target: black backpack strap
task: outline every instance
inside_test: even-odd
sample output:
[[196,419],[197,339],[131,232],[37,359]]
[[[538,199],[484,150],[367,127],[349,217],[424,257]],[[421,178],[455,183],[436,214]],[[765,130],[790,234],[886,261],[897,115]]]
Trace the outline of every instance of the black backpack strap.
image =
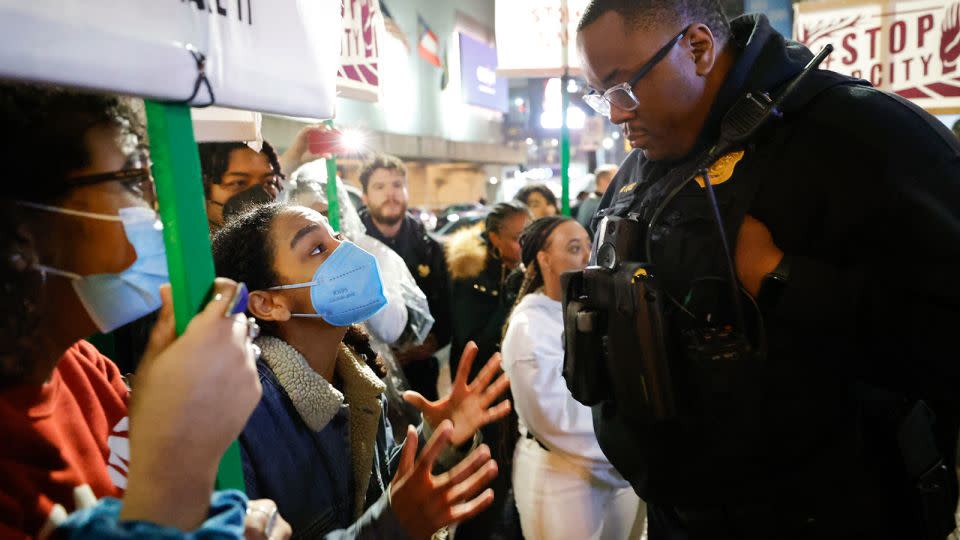
[[[790,115],[805,114],[804,109],[809,106],[819,97],[827,91],[840,86],[871,86],[867,81],[850,78],[833,72],[823,71],[816,76],[807,78],[802,84],[786,102],[783,107],[783,113],[785,117]],[[731,209],[726,216],[727,220],[725,229],[731,244],[735,243],[741,225],[751,206],[760,187],[760,175],[755,175],[746,182],[741,182]],[[775,122],[762,131],[776,130]],[[773,141],[776,142],[776,134]]]

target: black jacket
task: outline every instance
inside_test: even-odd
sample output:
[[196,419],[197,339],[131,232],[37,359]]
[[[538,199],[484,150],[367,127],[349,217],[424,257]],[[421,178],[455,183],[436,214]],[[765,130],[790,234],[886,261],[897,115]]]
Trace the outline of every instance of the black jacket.
[[[676,421],[642,426],[628,425],[611,402],[594,408],[596,429],[602,449],[645,500],[656,505],[745,505],[775,503],[815,517],[838,538],[857,537],[874,526],[883,538],[918,538],[907,517],[902,460],[887,418],[861,392],[863,385],[933,402],[937,406],[939,445],[952,470],[957,438],[960,371],[953,335],[960,324],[960,187],[960,148],[954,135],[931,116],[906,100],[819,70],[785,107],[785,117],[769,126],[748,144],[730,179],[715,188],[726,215],[751,183],[758,186],[748,212],[768,226],[775,242],[792,260],[789,282],[778,302],[763,314],[769,352],[762,364],[753,365],[734,403],[713,403]],[[652,232],[654,267],[675,299],[689,301],[710,277],[727,275],[707,195],[691,182],[665,210]],[[748,91],[777,91],[813,57],[809,51],[774,32],[762,15],[733,20],[733,39],[741,49],[692,156],[718,137],[720,120],[736,98]],[[632,191],[643,193],[662,188],[657,181],[679,163],[653,163],[636,150],[626,159],[600,207],[610,213]],[[675,308],[669,313],[671,346],[678,347],[685,317]],[[697,313],[708,311],[711,298],[729,312],[730,297],[716,291],[705,294]],[[692,383],[682,363],[676,364],[679,384]],[[733,243],[739,223],[726,224]],[[955,498],[955,478],[949,487]]]
[[[451,293],[453,321],[450,360],[450,376],[455,379],[462,353],[468,342],[473,341],[477,344],[478,353],[472,365],[468,380],[472,380],[494,354],[500,351],[504,325],[515,300],[515,294],[508,290],[507,270],[482,231],[481,225],[457,233],[448,238],[445,245],[451,281]],[[507,494],[511,483],[512,455],[507,448],[507,430],[517,428],[505,419],[482,428],[481,433],[490,446],[492,458],[497,462],[500,472],[490,485],[495,495],[494,503],[477,516],[458,525],[457,538],[472,540],[507,539],[520,538],[519,525],[515,522],[512,497]]]
[[432,332],[437,339],[439,348],[446,346],[450,341],[451,323],[449,291],[449,280],[442,246],[428,234],[422,224],[410,215],[405,216],[404,221],[398,234],[393,238],[385,238],[374,224],[368,208],[360,210],[360,215],[369,235],[384,243],[402,257],[420,289],[426,294],[431,313],[435,320]]
[[512,304],[510,295],[504,286],[508,272],[493,253],[493,249],[479,227],[474,227],[451,236],[446,245],[447,260],[450,273],[453,322],[450,357],[451,377],[455,376],[460,357],[468,342],[474,341],[480,350],[472,367],[471,378],[476,375],[490,357],[499,351],[504,325]]

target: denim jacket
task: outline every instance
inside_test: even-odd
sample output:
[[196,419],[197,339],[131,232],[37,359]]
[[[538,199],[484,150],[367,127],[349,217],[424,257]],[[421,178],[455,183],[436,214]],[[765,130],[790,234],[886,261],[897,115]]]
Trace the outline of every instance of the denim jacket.
[[[309,367],[303,357],[289,345],[277,338],[265,337],[257,340],[264,353],[257,364],[264,395],[239,438],[247,492],[251,499],[270,498],[276,502],[282,516],[292,525],[295,538],[406,538],[389,505],[386,491],[397,465],[401,446],[396,445],[384,414],[383,383],[346,346],[342,346],[338,359],[336,373],[345,391],[340,392]],[[362,495],[357,493],[357,486],[363,486]]]
[[248,500],[242,492],[231,490],[215,491],[211,496],[210,506],[207,519],[194,531],[184,531],[143,521],[121,521],[119,517],[122,509],[122,501],[111,497],[106,497],[97,502],[94,506],[71,513],[67,518],[54,532],[51,537],[55,539],[89,540],[125,540],[140,539],[163,540],[239,540],[244,538],[244,518]]

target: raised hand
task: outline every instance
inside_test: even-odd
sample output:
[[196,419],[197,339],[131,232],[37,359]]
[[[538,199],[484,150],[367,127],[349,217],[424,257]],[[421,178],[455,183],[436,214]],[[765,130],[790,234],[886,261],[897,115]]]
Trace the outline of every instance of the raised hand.
[[960,3],[955,3],[948,8],[941,26],[940,56],[943,68],[943,74],[947,74],[955,72],[957,68],[958,57],[960,57]]
[[[153,334],[146,355],[137,372],[130,409],[130,468],[121,519],[142,520],[189,530],[196,528],[206,516],[218,462],[230,443],[239,434],[261,397],[261,389],[246,319],[242,315],[226,316],[228,298],[232,298],[236,283],[218,278],[215,287],[220,294],[191,321],[183,335],[174,340],[171,326],[162,327]],[[160,325],[171,325],[172,306],[169,291],[164,289]]]
[[390,486],[391,507],[402,527],[413,540],[427,539],[443,527],[469,519],[485,509],[493,502],[493,491],[489,488],[478,494],[498,473],[497,464],[491,459],[489,448],[483,444],[450,471],[435,476],[431,472],[441,452],[449,445],[453,427],[449,421],[443,421],[427,444],[420,458],[415,461],[418,444],[417,432],[412,426],[408,427],[405,444],[401,454],[398,469]]
[[[454,446],[459,446],[471,439],[479,428],[504,418],[511,410],[510,400],[506,400],[492,407],[490,405],[509,388],[509,381],[506,375],[500,372],[501,357],[497,353],[490,359],[472,382],[467,381],[472,365],[478,353],[476,343],[470,342],[463,352],[450,395],[433,402],[428,401],[420,394],[412,391],[404,393],[404,399],[420,410],[424,417],[433,427],[445,420],[453,421],[454,431],[450,439]],[[494,383],[490,383],[498,373],[501,373]]]
[[329,158],[331,154],[315,154],[311,152],[309,142],[311,133],[329,131],[331,128],[324,124],[319,124],[315,125],[309,125],[301,129],[296,136],[290,146],[279,158],[281,165],[282,172],[288,176],[292,174],[301,166],[312,161],[322,158]]

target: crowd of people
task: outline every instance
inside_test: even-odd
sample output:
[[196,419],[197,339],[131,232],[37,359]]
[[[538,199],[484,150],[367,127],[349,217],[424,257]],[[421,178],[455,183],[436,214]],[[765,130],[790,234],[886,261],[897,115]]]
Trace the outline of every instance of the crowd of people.
[[[457,538],[518,538],[545,517],[543,505],[529,503],[531,495],[556,492],[538,479],[512,482],[516,424],[498,350],[525,276],[522,255],[535,214],[520,200],[495,204],[483,224],[440,244],[408,212],[406,167],[393,156],[377,156],[360,172],[365,206],[358,211],[341,189],[339,233],[330,228],[326,172],[313,155],[279,155],[267,141],[258,149],[242,141],[198,145],[217,280],[212,299],[181,336],[175,336],[164,244],[141,116],[134,100],[10,82],[0,87],[2,113],[22,136],[4,150],[10,158],[55,145],[63,151],[37,166],[17,165],[31,178],[4,198],[6,341],[0,398],[8,444],[0,453],[0,531],[3,537],[43,537],[65,533],[95,537],[162,536],[178,529],[211,536],[241,534],[274,538],[299,537],[426,538],[456,523]],[[212,489],[219,459],[232,439],[239,441],[246,494]],[[142,340],[115,362],[84,340],[95,333],[116,333],[139,327]],[[619,538],[641,514],[635,496],[603,537]],[[440,397],[438,350],[451,347],[452,391]],[[565,219],[580,232],[575,260],[585,265],[590,242],[581,226]],[[555,454],[596,459],[587,449],[557,445]],[[520,389],[528,401],[542,390],[526,379]],[[580,527],[603,529],[599,513]],[[589,418],[580,410],[579,429],[588,431]],[[541,406],[561,415],[567,403]],[[550,537],[531,528],[528,538]],[[555,242],[543,236],[537,250]],[[548,220],[558,220],[555,200]],[[600,499],[594,513],[607,511]]]
[[[717,1],[664,0],[639,3],[593,0],[576,35],[592,94],[591,106],[621,126],[635,150],[621,167],[603,166],[569,218],[551,189],[534,184],[491,206],[483,221],[439,241],[411,214],[406,165],[396,157],[377,154],[359,170],[364,207],[357,208],[306,141],[320,126],[306,126],[280,154],[269,141],[201,143],[198,148],[216,278],[208,301],[182,334],[177,336],[163,234],[142,118],[136,100],[22,83],[0,83],[0,115],[12,136],[0,150],[12,178],[0,202],[0,296],[4,345],[0,362],[0,538],[438,538],[520,540],[641,539],[662,540],[801,538],[941,538],[952,529],[958,482],[952,474],[957,444],[956,367],[935,352],[947,344],[960,310],[954,281],[960,243],[960,143],[921,111],[852,80],[824,73],[784,106],[788,119],[747,148],[724,156],[685,190],[661,223],[633,205],[676,167],[711,147],[724,112],[745,86],[778,88],[796,75],[811,53],[774,32],[762,16],[727,21]],[[692,361],[704,345],[681,340],[731,314],[719,276],[728,262],[754,307],[765,361],[723,372],[734,393],[681,394],[682,419],[635,421],[650,389],[640,380],[635,401],[582,404],[565,381],[565,332],[570,331],[562,276],[588,267],[600,218],[620,216],[649,221],[647,249],[663,270],[668,347],[686,351],[672,366],[682,383],[710,387]],[[886,149],[870,174],[822,177],[795,143],[822,132],[841,133],[845,113],[878,124],[873,142],[835,134],[830,156],[858,141],[854,153]],[[736,218],[734,252],[725,259],[701,190],[709,189],[712,175],[725,219]],[[238,440],[245,492],[214,489],[219,461],[233,440]],[[901,268],[925,273],[896,283],[877,271],[897,251]],[[731,176],[742,160],[739,177],[765,180],[744,207]],[[110,359],[86,339],[97,333],[127,336]],[[936,459],[911,478],[919,439]],[[615,345],[605,341],[593,364],[607,366]],[[439,381],[443,349],[449,349],[450,381]],[[878,135],[895,124],[917,140]],[[329,182],[338,184],[338,201],[327,200]]]

